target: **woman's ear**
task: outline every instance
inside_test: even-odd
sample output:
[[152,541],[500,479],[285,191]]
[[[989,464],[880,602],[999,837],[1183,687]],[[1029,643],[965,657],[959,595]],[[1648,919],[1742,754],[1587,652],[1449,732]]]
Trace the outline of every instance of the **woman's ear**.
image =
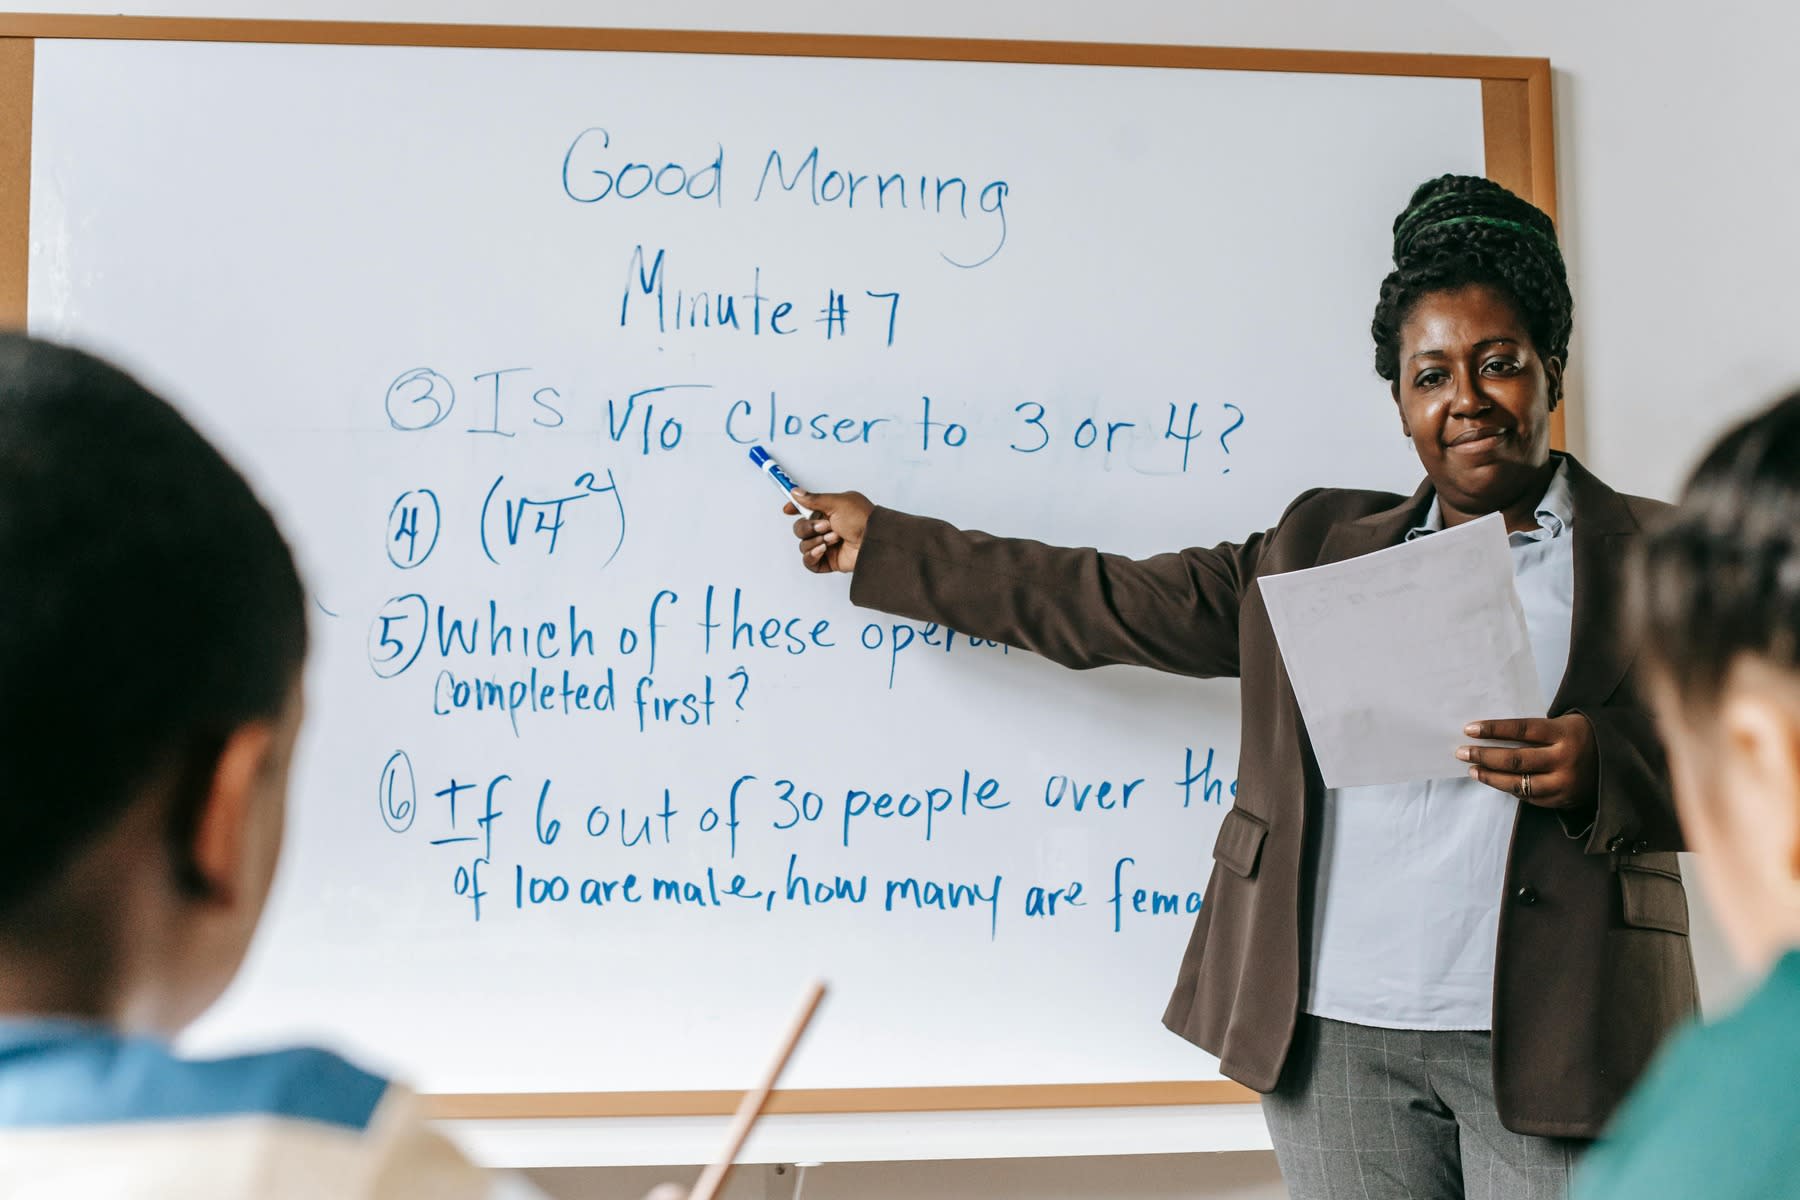
[[1390,384],[1390,393],[1395,405],[1402,429],[1403,434],[1409,441],[1411,438],[1410,428],[1404,406],[1401,401],[1399,382],[1396,380]]
[[1548,380],[1549,392],[1548,408],[1550,412],[1556,411],[1563,397],[1563,382],[1565,367],[1564,358],[1553,356],[1545,360],[1545,369]]
[[225,741],[213,768],[194,822],[187,858],[195,883],[207,898],[224,906],[236,903],[246,880],[245,857],[252,852],[251,821],[261,779],[275,748],[275,728],[267,722],[255,722],[238,727]]

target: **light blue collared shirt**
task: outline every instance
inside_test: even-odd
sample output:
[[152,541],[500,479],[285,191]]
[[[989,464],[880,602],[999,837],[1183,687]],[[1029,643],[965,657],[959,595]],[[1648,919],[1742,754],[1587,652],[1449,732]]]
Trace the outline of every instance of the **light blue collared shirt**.
[[[1445,777],[1424,782],[1327,790],[1324,798],[1320,856],[1314,902],[1311,972],[1303,1011],[1325,1018],[1387,1028],[1441,1030],[1491,1029],[1493,980],[1499,915],[1517,799],[1467,777],[1467,766],[1452,757],[1445,762]],[[1559,467],[1536,511],[1537,529],[1509,534],[1515,576],[1546,706],[1556,693],[1568,664],[1574,594],[1572,509],[1565,463]],[[1408,532],[1408,541],[1443,529],[1441,508],[1435,498],[1423,524]],[[1532,714],[1476,714],[1476,719],[1493,719]]]

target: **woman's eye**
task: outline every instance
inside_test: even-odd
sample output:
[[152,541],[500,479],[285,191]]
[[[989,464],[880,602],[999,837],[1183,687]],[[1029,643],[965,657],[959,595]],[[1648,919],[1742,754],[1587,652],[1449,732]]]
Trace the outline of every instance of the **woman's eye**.
[[1520,368],[1517,360],[1509,358],[1494,358],[1484,363],[1484,370],[1491,374],[1509,375],[1514,373]]
[[1446,377],[1444,372],[1436,370],[1430,370],[1419,374],[1415,379],[1414,386],[1418,388],[1425,388],[1435,386]]

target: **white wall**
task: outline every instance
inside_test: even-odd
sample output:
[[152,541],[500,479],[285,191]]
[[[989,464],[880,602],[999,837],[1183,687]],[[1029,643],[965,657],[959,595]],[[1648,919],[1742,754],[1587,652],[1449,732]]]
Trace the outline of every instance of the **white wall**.
[[[1668,497],[1707,440],[1727,422],[1800,380],[1800,292],[1791,281],[1800,262],[1800,154],[1794,149],[1792,48],[1800,39],[1800,6],[1781,0],[1516,0],[1504,5],[1471,0],[914,0],[876,4],[858,0],[622,0],[613,4],[568,0],[346,0],[308,5],[270,0],[78,3],[32,0],[37,11],[594,25],[1156,42],[1383,51],[1549,56],[1555,68],[1560,213],[1577,299],[1572,425],[1575,448],[1605,479],[1626,490]],[[1266,1156],[1186,1156],[1164,1160],[1061,1160],[1062,1166],[974,1163],[829,1168],[808,1181],[807,1195],[1129,1196],[1139,1200],[1185,1191],[1233,1197],[1272,1194]],[[1704,989],[1715,1004],[1740,986],[1709,931],[1697,937]],[[589,1177],[560,1182],[588,1195],[603,1182]]]

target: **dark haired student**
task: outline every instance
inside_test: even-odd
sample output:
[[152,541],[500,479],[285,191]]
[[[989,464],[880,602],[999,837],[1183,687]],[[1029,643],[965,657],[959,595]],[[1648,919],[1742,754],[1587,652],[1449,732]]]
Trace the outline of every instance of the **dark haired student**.
[[1776,1200],[1800,1195],[1800,392],[1733,429],[1709,452],[1689,483],[1675,518],[1654,532],[1639,556],[1636,593],[1651,689],[1668,738],[1681,820],[1697,854],[1703,881],[1738,963],[1763,977],[1756,991],[1734,1013],[1710,1026],[1690,1029],[1670,1044],[1577,1176],[1581,1200]]
[[[1374,319],[1375,363],[1427,478],[1412,496],[1327,489],[1298,497],[1274,528],[1236,543],[1136,560],[977,533],[875,506],[857,492],[803,497],[818,519],[795,522],[809,569],[851,572],[854,602],[1024,647],[1075,669],[1122,663],[1242,682],[1243,739],[1238,796],[1219,829],[1209,889],[1163,1021],[1175,1032],[1218,1056],[1226,1073],[1259,1091],[1284,1177],[1294,1197],[1555,1199],[1565,1194],[1574,1153],[1599,1130],[1667,1030],[1696,1003],[1665,760],[1630,670],[1633,653],[1617,611],[1622,561],[1656,503],[1619,494],[1547,443],[1569,350],[1572,303],[1552,223],[1544,213],[1489,181],[1451,175],[1423,184],[1393,226],[1394,270],[1383,283]],[[1336,791],[1323,788],[1256,584],[1257,577],[1353,557],[1495,512],[1503,514],[1549,718],[1491,713],[1470,736],[1521,742],[1519,749],[1467,749],[1439,781]]]
[[332,1196],[352,1200],[484,1200],[541,1195],[521,1180],[484,1173],[426,1125],[415,1096],[324,1051],[297,1049],[203,1062],[177,1057],[168,1041],[212,1004],[237,972],[264,907],[281,845],[288,770],[301,717],[300,679],[307,643],[303,589],[285,539],[243,478],[176,411],[128,376],[82,353],[0,332],[0,855],[0,1195],[15,1200],[82,1197],[247,1200]]

